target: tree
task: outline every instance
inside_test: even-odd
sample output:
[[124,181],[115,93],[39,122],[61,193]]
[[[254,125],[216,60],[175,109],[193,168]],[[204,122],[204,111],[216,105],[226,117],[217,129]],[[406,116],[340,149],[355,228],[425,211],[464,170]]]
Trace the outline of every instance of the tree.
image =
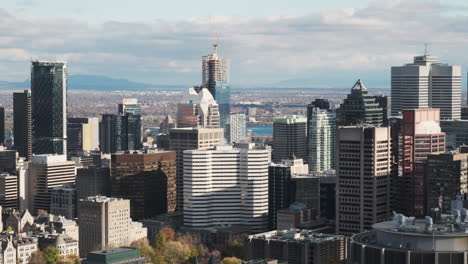
[[175,238],[175,232],[173,228],[169,227],[165,227],[160,230],[160,231],[164,233],[166,241],[173,241]]
[[234,240],[226,249],[223,255],[228,257],[232,257],[243,258],[243,247],[244,247],[243,243],[236,240]]
[[41,251],[37,250],[37,251],[33,253],[29,259],[28,264],[42,264],[46,263],[46,259],[44,257],[43,253]]
[[159,250],[161,249],[165,246],[166,242],[166,238],[164,232],[160,231],[155,235],[153,244],[154,248],[155,248]]
[[238,264],[242,263],[242,260],[235,257],[227,257],[223,258],[223,259],[220,264]]
[[71,255],[63,256],[59,256],[59,259],[58,264],[80,264],[81,262],[79,256],[73,254]]
[[57,264],[59,260],[59,251],[57,248],[50,246],[46,248],[44,252],[45,263],[48,264]]
[[139,249],[141,254],[145,257],[147,262],[149,263],[154,262],[153,259],[154,259],[156,255],[154,250],[150,245],[147,239],[145,238],[141,238],[143,239],[140,239],[131,243],[130,246],[131,247]]
[[181,241],[169,241],[164,248],[162,252],[164,256],[167,263],[174,264],[178,264],[183,263],[187,260],[189,259],[191,251],[189,246],[180,242]]
[[14,230],[15,229],[11,226],[8,226],[6,230],[6,232],[13,232]]

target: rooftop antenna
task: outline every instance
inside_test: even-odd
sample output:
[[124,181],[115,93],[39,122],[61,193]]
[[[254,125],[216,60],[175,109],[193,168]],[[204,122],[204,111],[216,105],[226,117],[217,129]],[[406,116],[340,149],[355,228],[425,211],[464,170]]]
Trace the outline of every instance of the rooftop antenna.
[[424,48],[425,46],[424,52],[424,56],[425,56],[429,55],[427,53],[428,43],[424,43]]

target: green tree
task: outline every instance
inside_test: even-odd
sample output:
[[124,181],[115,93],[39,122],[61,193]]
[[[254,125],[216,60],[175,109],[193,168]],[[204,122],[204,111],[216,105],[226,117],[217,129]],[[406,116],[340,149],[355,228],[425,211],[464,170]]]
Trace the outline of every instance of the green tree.
[[29,259],[28,264],[42,264],[46,263],[46,259],[44,257],[43,253],[41,251],[37,250],[37,251],[33,253]]
[[63,256],[59,256],[59,259],[58,264],[80,264],[81,262],[79,256],[72,254],[71,255]]
[[153,259],[156,255],[154,250],[150,245],[147,239],[145,238],[141,238],[143,239],[140,239],[131,243],[130,246],[131,247],[139,249],[141,254],[145,257],[147,262],[149,263],[153,262]]
[[57,264],[59,260],[59,251],[57,248],[50,246],[46,248],[44,252],[44,257],[46,261],[46,264]]
[[153,244],[154,248],[155,248],[159,250],[161,249],[165,246],[166,242],[166,238],[164,232],[160,231],[155,235]]
[[223,258],[220,264],[238,264],[242,263],[242,260],[235,257],[226,257],[224,258]]

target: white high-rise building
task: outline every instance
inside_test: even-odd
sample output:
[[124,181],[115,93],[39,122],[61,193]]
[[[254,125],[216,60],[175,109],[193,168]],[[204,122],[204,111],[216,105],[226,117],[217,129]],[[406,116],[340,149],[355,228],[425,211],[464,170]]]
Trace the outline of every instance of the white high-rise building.
[[213,96],[207,88],[203,88],[198,92],[193,88],[189,88],[188,93],[184,97],[183,101],[178,105],[177,118],[177,127],[180,128],[192,127],[211,128],[220,128],[220,118],[219,107],[216,101]]
[[401,66],[392,67],[391,96],[391,112],[392,116],[396,116],[401,115],[402,111],[405,110],[431,108],[441,108],[441,120],[456,120],[461,118],[461,66],[451,66],[437,61],[437,57],[426,55],[414,57],[414,63],[408,64]]
[[307,127],[307,149],[308,153],[307,153],[309,168],[311,172],[316,171],[325,171],[334,168],[335,132],[335,113],[327,110],[318,108],[319,107],[308,106]]
[[254,149],[252,144],[248,144],[248,148],[242,149],[236,149],[230,146],[218,146],[212,149],[204,150],[190,150],[184,151],[184,226],[191,228],[209,228],[236,225],[242,225],[249,226],[253,232],[259,232],[267,229],[268,199],[268,168],[270,161],[270,151],[263,149]]
[[229,142],[232,143],[237,143],[244,142],[247,140],[246,119],[246,115],[242,113],[231,113],[230,118],[229,129],[230,131],[229,136],[230,134]]

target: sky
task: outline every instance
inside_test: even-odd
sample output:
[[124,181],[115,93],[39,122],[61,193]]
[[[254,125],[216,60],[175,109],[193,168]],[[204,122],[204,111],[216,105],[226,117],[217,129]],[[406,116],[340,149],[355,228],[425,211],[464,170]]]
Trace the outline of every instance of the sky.
[[38,0],[8,0],[0,4],[0,80],[11,81],[23,81],[29,77],[30,59],[67,61],[69,75],[84,74],[101,75],[154,84],[196,85],[201,82],[201,56],[211,53],[213,40],[219,39],[220,53],[229,57],[231,61],[231,86],[244,87],[296,86],[323,87],[351,87],[358,78],[363,79],[367,86],[389,87],[390,67],[412,62],[413,56],[424,53],[424,43],[428,43],[429,54],[439,57],[442,62],[462,66],[465,73],[468,60],[468,2],[461,0],[337,0],[320,1],[300,0],[281,1],[255,0],[218,1],[210,0],[186,1],[134,0],[82,0],[78,1]]

